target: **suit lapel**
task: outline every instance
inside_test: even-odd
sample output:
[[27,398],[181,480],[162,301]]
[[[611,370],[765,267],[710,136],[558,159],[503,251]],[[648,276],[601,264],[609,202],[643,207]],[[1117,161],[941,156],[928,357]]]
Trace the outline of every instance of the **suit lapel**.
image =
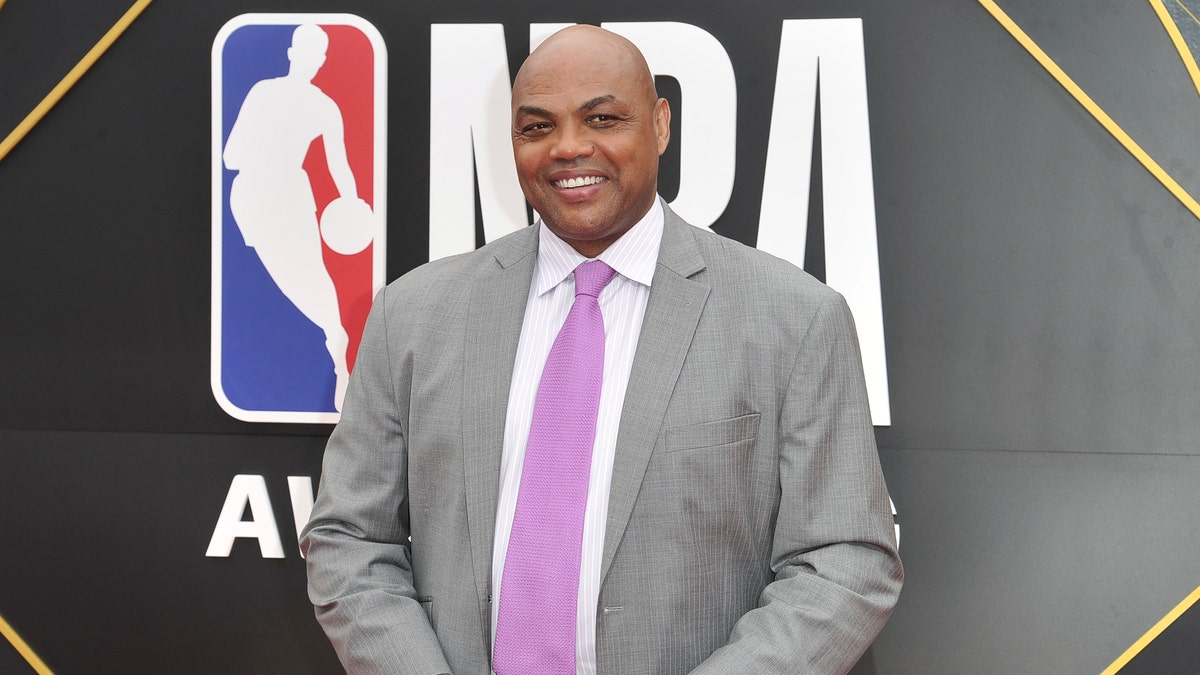
[[601,580],[606,576],[630,518],[655,443],[660,434],[667,406],[689,348],[710,289],[706,282],[690,278],[706,267],[690,226],[665,207],[665,224],[662,244],[628,385],[619,425],[601,568]]
[[472,282],[471,312],[467,320],[464,358],[462,424],[468,526],[476,586],[484,616],[484,626],[488,625],[488,592],[490,588],[495,519],[508,397],[522,323],[536,259],[537,227],[531,227],[497,242],[491,258],[482,263]]

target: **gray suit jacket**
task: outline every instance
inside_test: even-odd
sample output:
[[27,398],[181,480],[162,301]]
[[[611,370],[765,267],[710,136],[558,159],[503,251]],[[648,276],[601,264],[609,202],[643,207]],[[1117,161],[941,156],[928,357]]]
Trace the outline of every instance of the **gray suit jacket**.
[[[662,673],[841,673],[850,668],[884,625],[900,590],[902,576],[886,489],[880,472],[852,319],[842,297],[786,262],[687,224],[668,210],[662,246],[619,426],[597,609],[597,671],[601,675]],[[537,246],[537,228],[529,227],[470,253],[432,262],[400,278],[379,294],[371,311],[341,417],[326,451],[318,496],[302,541],[316,613],[348,672],[478,675],[489,673],[492,546],[507,397]]]

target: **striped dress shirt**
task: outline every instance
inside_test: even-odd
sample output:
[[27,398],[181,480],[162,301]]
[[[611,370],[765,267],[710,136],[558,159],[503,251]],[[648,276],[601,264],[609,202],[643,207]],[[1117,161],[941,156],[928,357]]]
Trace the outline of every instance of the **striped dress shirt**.
[[[648,213],[598,257],[617,272],[598,298],[605,325],[605,355],[603,379],[584,522],[577,610],[576,657],[578,675],[595,675],[596,614],[600,582],[600,569],[618,426],[663,233],[664,212],[657,198]],[[515,511],[521,474],[537,390],[548,355],[574,301],[574,268],[587,260],[540,222],[538,256],[529,294],[515,362],[507,409],[493,551],[491,620],[493,647],[504,564]]]

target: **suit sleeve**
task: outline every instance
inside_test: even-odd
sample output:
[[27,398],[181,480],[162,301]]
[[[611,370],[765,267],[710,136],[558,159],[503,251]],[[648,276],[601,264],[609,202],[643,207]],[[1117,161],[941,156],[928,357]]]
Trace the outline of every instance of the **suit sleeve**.
[[318,619],[348,673],[392,673],[422,675],[451,672],[415,591],[412,575],[408,507],[406,425],[411,364],[404,354],[390,354],[386,289],[376,299],[367,322],[341,416],[325,452],[318,496],[301,540],[308,571],[308,591]]
[[902,585],[903,574],[896,547],[889,499],[879,464],[853,320],[843,298],[835,293],[822,303],[802,343],[788,380],[779,420],[779,470],[781,493],[772,547],[771,567],[775,579],[762,591],[757,608],[744,615],[735,625],[726,644],[693,672],[711,674],[737,672],[834,674],[847,672],[868,648],[889,617]]

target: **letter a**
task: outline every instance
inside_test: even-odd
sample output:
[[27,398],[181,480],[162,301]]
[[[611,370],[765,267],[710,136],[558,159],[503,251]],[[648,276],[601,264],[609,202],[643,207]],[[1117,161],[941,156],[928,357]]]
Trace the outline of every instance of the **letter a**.
[[[207,557],[229,557],[235,538],[241,537],[258,539],[262,558],[284,558],[284,552],[263,475],[236,475],[232,482],[206,553]],[[248,503],[252,519],[244,522],[241,518]]]

